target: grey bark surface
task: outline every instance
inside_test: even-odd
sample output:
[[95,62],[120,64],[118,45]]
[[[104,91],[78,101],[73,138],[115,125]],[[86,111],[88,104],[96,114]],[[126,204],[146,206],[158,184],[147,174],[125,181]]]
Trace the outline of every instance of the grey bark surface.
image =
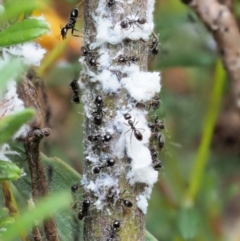
[[[97,148],[92,150],[96,156],[100,156],[102,151],[106,154],[114,157],[116,161],[115,167],[108,171],[108,174],[118,179],[119,187],[122,193],[125,189],[129,200],[133,201],[133,208],[125,208],[121,201],[116,203],[111,203],[100,212],[97,212],[95,209],[91,210],[89,216],[84,218],[84,240],[89,241],[106,240],[110,237],[111,231],[109,231],[114,220],[119,220],[121,223],[121,227],[114,240],[122,240],[143,241],[145,236],[145,216],[137,206],[136,201],[136,196],[143,191],[144,185],[138,184],[133,186],[129,185],[126,179],[126,174],[129,170],[129,160],[126,154],[124,158],[120,159],[116,159],[110,149],[106,147],[101,151]],[[125,89],[121,89],[116,93],[108,95],[101,92],[98,83],[92,83],[87,75],[82,74],[81,81],[85,84],[84,95],[84,104],[89,106],[89,103],[93,103],[96,95],[102,95],[104,100],[104,121],[100,128],[96,126],[91,118],[85,117],[85,137],[84,146],[85,150],[84,173],[88,180],[96,181],[97,175],[92,173],[92,166],[86,158],[88,154],[86,151],[89,145],[88,136],[98,134],[101,128],[108,126],[112,122],[120,103],[121,106],[129,102],[129,97]],[[121,43],[116,45],[112,45],[105,43],[108,47],[107,51],[110,56],[114,56],[119,50],[123,49],[124,54],[129,55],[137,55],[140,59],[139,64],[141,70],[147,70],[148,52],[147,43],[143,41],[139,40],[126,43]],[[124,19],[125,16],[120,16],[118,12],[119,7],[124,8],[126,16],[130,14],[135,14],[140,9],[138,16],[144,17],[146,8],[147,1],[135,1],[130,5],[124,0],[125,4],[117,2],[112,8],[110,12],[113,27],[116,22]],[[93,42],[96,31],[91,13],[95,11],[98,5],[98,1],[92,0],[84,1],[85,41],[85,45]],[[84,193],[85,198],[96,200],[92,193]],[[112,137],[112,141],[118,140],[120,134],[116,132]]]

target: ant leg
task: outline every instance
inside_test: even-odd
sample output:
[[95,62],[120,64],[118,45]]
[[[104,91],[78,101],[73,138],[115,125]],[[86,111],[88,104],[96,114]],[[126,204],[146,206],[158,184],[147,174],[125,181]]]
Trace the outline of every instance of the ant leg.
[[[74,28],[73,27],[74,31],[82,32],[80,30]],[[72,32],[73,32],[73,31],[72,30]]]
[[132,137],[133,129],[130,136],[130,145],[131,143]]
[[76,35],[72,34],[72,36],[84,38],[83,36]]
[[131,129],[131,128],[126,132],[125,131],[124,135],[130,131]]

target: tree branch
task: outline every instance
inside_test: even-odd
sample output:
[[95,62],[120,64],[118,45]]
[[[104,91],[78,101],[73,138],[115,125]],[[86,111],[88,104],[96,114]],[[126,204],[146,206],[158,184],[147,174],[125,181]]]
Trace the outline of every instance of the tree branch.
[[[36,111],[36,115],[34,120],[30,124],[30,130],[26,138],[22,138],[22,139],[26,153],[29,169],[31,174],[32,194],[32,198],[34,202],[43,197],[48,195],[48,188],[43,166],[41,162],[40,155],[40,148],[39,150],[40,142],[43,137],[49,136],[51,131],[49,128],[42,128],[49,120],[48,115],[49,117],[48,105],[44,103],[44,107],[48,109],[42,108],[41,102],[40,98],[42,97],[42,101],[46,102],[46,95],[43,88],[44,86],[40,84],[40,91],[37,90],[34,85],[34,80],[36,81],[37,77],[35,76],[34,72],[29,72],[28,76],[19,84],[18,88],[18,92],[19,96],[24,102],[25,106],[30,107],[34,107]],[[46,237],[48,241],[58,241],[58,235],[56,226],[55,222],[53,218],[50,218],[44,221],[43,225]],[[37,241],[41,238],[39,230],[34,226],[33,233],[33,238]]]
[[195,11],[205,24],[212,33],[214,38],[215,39],[225,67],[228,73],[230,80],[231,85],[230,90],[231,103],[232,103],[234,108],[240,109],[240,51],[240,45],[239,38],[240,40],[239,30],[236,21],[234,17],[230,11],[227,6],[221,4],[216,0],[182,0],[182,2],[189,5]]

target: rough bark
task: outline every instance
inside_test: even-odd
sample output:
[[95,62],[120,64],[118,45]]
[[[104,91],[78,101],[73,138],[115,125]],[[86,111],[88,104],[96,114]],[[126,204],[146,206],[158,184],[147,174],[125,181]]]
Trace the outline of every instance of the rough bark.
[[[113,240],[124,240],[143,241],[145,234],[145,216],[136,204],[136,196],[143,191],[144,185],[140,184],[130,186],[126,180],[126,174],[128,170],[129,159],[126,154],[124,158],[120,159],[116,159],[112,150],[106,146],[98,148],[92,150],[96,156],[110,156],[114,157],[116,162],[115,166],[109,171],[111,175],[118,179],[119,189],[122,193],[125,189],[129,200],[133,202],[133,208],[125,208],[121,200],[114,203],[110,203],[100,213],[93,209],[89,212],[89,216],[85,217],[84,222],[84,241],[108,240],[111,236],[111,227],[114,220],[119,220],[121,224],[121,228]],[[85,84],[84,95],[85,104],[89,106],[94,100],[97,95],[102,95],[104,100],[104,123],[99,127],[93,124],[92,117],[85,117],[85,150],[87,150],[89,143],[88,136],[100,134],[101,129],[108,126],[115,116],[118,107],[116,103],[121,103],[121,105],[127,104],[129,100],[129,96],[123,88],[118,91],[118,93],[113,93],[109,95],[102,94],[98,83],[92,83],[89,76],[82,74],[81,81]],[[123,55],[131,56],[135,55],[140,58],[140,70],[147,70],[148,49],[146,42],[140,40],[127,43],[122,43],[115,45],[108,44],[107,55],[114,56],[118,51],[123,50]],[[140,1],[134,1],[131,5],[125,3],[116,2],[109,12],[112,19],[112,26],[129,14],[136,14],[136,9],[141,9],[138,16],[146,16],[145,12],[147,1],[144,0]],[[94,21],[91,14],[97,9],[98,1],[94,0],[84,1],[85,40],[85,45],[92,43],[96,34],[96,30],[94,25]],[[85,168],[84,172],[87,179],[95,181],[98,175],[92,173],[93,166],[86,158],[89,153],[85,152]],[[86,192],[84,196],[94,202],[97,201],[92,192]],[[120,7],[125,9],[125,16],[120,16],[118,9]],[[118,132],[112,135],[112,142],[116,141],[119,136]]]
[[240,51],[240,46],[239,37],[240,39],[239,30],[236,21],[233,15],[227,6],[219,3],[217,0],[182,0],[182,2],[189,5],[198,15],[212,33],[218,47],[222,59],[229,76],[231,86],[230,87],[230,96],[232,99],[230,102],[232,103],[234,108],[236,108],[239,112],[240,104],[240,65],[239,61]]
[[[32,194],[32,198],[34,202],[40,199],[40,198],[48,195],[48,187],[45,175],[43,166],[41,162],[40,155],[40,143],[43,137],[49,136],[51,131],[49,128],[43,128],[49,120],[49,114],[50,112],[46,100],[47,97],[42,84],[37,83],[37,78],[32,70],[30,71],[27,77],[19,84],[18,89],[18,93],[19,97],[23,100],[26,107],[32,107],[36,110],[36,114],[34,120],[30,124],[30,130],[27,137],[21,138],[23,142],[26,153],[29,168],[31,176]],[[43,226],[47,241],[58,241],[58,235],[56,225],[54,220],[52,217],[44,221]],[[37,227],[34,227],[32,234],[34,240],[41,240],[41,235]],[[34,82],[37,86],[41,85],[39,89],[35,87]],[[41,103],[45,103],[44,108],[42,107]],[[42,91],[39,91],[40,88]]]

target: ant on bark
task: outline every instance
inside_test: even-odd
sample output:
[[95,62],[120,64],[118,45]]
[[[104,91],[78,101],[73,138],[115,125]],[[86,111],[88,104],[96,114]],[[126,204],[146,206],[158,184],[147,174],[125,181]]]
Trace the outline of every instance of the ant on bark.
[[[132,117],[131,116],[129,113],[125,113],[124,116],[125,120],[129,121],[128,122],[128,124],[124,123],[126,125],[132,127],[126,132],[125,133],[125,134],[131,130],[134,134],[134,136],[135,136],[137,140],[142,141],[143,137],[141,132],[138,130],[143,130],[144,132],[144,129],[140,128],[137,129],[135,126],[137,125],[138,121],[136,122],[131,120]],[[132,132],[130,138],[131,141],[132,136]]]
[[92,114],[94,118],[94,123],[97,125],[101,125],[102,123],[102,118],[104,113],[105,113],[102,108],[103,108],[103,100],[101,95],[97,95],[99,96],[96,96],[95,101],[96,108],[94,112],[92,112]]
[[136,18],[138,14],[138,11],[137,13],[132,19],[132,17],[130,18],[128,17],[121,22],[120,24],[121,28],[127,30],[131,28],[133,26],[134,29],[134,24],[138,26],[139,27],[140,27],[139,24],[142,25],[146,23],[147,19],[144,17],[140,18]]
[[110,235],[108,239],[106,240],[109,241],[113,241],[116,237],[117,236],[119,235],[116,233],[120,231],[120,225],[121,225],[119,220],[114,220],[113,224],[110,226],[110,229],[106,229],[109,231]]
[[96,174],[100,173],[101,170],[106,167],[111,167],[115,165],[115,159],[111,158],[108,158],[106,161],[106,162],[94,167],[93,169],[93,173]]

